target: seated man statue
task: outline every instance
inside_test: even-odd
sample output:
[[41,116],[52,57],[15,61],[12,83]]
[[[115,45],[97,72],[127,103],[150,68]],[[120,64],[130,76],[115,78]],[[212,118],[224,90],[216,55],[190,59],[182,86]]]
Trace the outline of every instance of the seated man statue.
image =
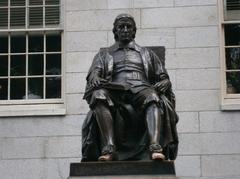
[[95,56],[87,76],[87,84],[84,96],[90,106],[90,110],[84,122],[82,132],[82,161],[101,161],[124,160],[144,160],[148,159],[155,160],[175,160],[177,153],[178,140],[176,128],[178,117],[175,111],[175,98],[171,88],[171,83],[163,62],[153,51],[147,48],[138,46],[134,40],[136,32],[136,25],[133,17],[128,14],[120,14],[115,18],[113,30],[115,40],[115,44],[107,48],[102,48]]

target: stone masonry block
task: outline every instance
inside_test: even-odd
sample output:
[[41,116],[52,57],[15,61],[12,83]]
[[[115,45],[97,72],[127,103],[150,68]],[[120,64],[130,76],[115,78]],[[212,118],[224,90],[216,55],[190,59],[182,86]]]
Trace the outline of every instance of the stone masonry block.
[[219,70],[217,69],[179,69],[176,71],[176,75],[177,89],[183,90],[196,89],[219,89],[220,87],[220,79]]
[[99,32],[93,31],[91,32],[67,32],[66,35],[66,51],[69,52],[73,52],[90,51],[98,51],[100,47],[103,47],[107,45],[107,32]]
[[91,64],[94,57],[97,52],[97,51],[95,52],[79,52],[67,53],[66,56],[66,72],[88,72],[89,69]]
[[198,133],[199,131],[199,124],[198,113],[196,112],[180,112],[178,113],[179,117],[179,121],[177,125],[177,128],[179,133]]
[[175,0],[175,5],[178,6],[196,6],[201,5],[199,6],[204,5],[217,5],[217,0]]
[[134,0],[134,7],[137,8],[145,8],[154,7],[152,8],[161,7],[173,7],[174,5],[174,0]]
[[45,138],[41,138],[36,137],[32,138],[5,138],[3,139],[2,150],[2,155],[3,159],[19,159],[40,158],[45,157],[44,144],[45,146],[46,142]]
[[95,11],[73,11],[67,12],[66,17],[67,28],[65,29],[68,31],[80,31],[99,30],[112,30],[115,17],[121,13],[129,13],[133,15],[137,25],[138,27],[140,23],[140,10],[133,10],[135,11],[127,10],[97,10]]
[[231,133],[210,133],[190,134],[180,134],[180,141],[179,153],[182,155],[193,155],[197,154],[201,155],[206,154],[239,154],[240,148],[240,144],[239,137],[240,133],[238,132],[233,132]]
[[219,90],[187,90],[183,91],[178,90],[175,92],[176,96],[176,101],[177,111],[201,111],[218,110],[220,109],[219,104]]
[[240,132],[240,119],[239,121],[240,112],[236,111],[237,112],[226,112],[214,111],[212,112],[200,112],[200,131],[203,132]]
[[136,41],[139,45],[144,46],[164,46],[167,48],[174,48],[175,46],[175,30],[171,28],[165,28],[163,29],[139,29],[137,32],[136,37]]
[[[69,116],[65,116],[49,117],[45,118],[41,117],[25,117],[11,118],[11,120],[8,119],[10,118],[1,118],[0,123],[0,137],[31,137],[50,136],[60,136],[64,135],[66,136],[81,135],[81,129],[83,121],[85,117],[85,115],[67,115]],[[0,138],[0,142],[1,142],[1,138]],[[2,147],[0,147],[1,151]]]
[[73,157],[80,158],[81,156],[81,136],[65,136],[63,137],[49,137],[45,146],[46,156],[48,158],[64,158],[68,157],[69,158],[75,158]]
[[7,138],[3,139],[3,144],[2,155],[3,159],[27,159],[42,158],[73,157],[81,157],[81,136],[66,136],[64,137],[47,137],[15,138]]
[[179,176],[200,176],[201,174],[200,157],[201,156],[178,156],[175,163],[176,171],[176,175]]
[[178,68],[179,69],[184,68],[182,69],[191,68],[195,68],[193,69],[200,68],[219,68],[220,64],[219,63],[219,49],[214,47],[209,47],[211,48],[192,48],[172,49],[166,49],[166,67],[172,69]]
[[119,1],[113,0],[108,0],[108,8],[110,9],[114,9],[131,8],[139,8],[160,7],[173,7],[174,3],[173,0],[123,0]]
[[237,155],[212,155],[202,156],[201,162],[202,170],[202,175],[205,176],[224,176],[224,178],[228,178],[232,176],[234,178],[235,175],[237,179],[240,175],[240,169],[239,171],[240,162],[240,156],[239,154]]
[[86,113],[90,110],[89,109],[88,105],[86,101],[81,98],[83,98],[83,94],[69,94],[66,96],[67,106],[67,112],[68,116],[70,114],[88,114]]
[[73,93],[81,93],[79,92],[83,93],[85,91],[86,79],[87,73],[67,73],[66,76],[66,82],[67,84],[66,89],[66,93],[70,94]]
[[142,12],[141,27],[144,28],[148,28],[169,27],[179,27],[198,26],[217,25],[217,10],[216,6],[198,6],[194,7],[166,8],[157,9],[159,8],[149,9],[143,9]]
[[76,0],[66,0],[66,10],[69,11],[83,10],[100,9],[107,9],[108,7],[108,5],[107,0],[80,0],[82,1]]
[[176,46],[177,48],[190,47],[212,47],[217,46],[219,45],[218,36],[218,27],[216,26],[210,26],[208,27],[201,27],[177,28],[176,31]]
[[81,160],[78,158],[70,158],[66,159],[27,159],[21,160],[23,159],[17,160],[1,160],[0,163],[0,167],[1,179],[59,179],[68,178],[69,174],[69,167],[70,163],[74,162],[78,162]]

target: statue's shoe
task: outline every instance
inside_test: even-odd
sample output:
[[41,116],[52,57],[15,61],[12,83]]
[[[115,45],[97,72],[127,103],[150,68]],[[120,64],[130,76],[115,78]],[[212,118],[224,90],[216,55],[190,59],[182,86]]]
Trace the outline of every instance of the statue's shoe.
[[153,152],[151,155],[151,159],[154,160],[161,160],[159,161],[165,160],[165,156],[160,152]]
[[104,154],[106,155],[101,155],[98,159],[98,161],[112,161],[113,159],[113,155],[111,154]]

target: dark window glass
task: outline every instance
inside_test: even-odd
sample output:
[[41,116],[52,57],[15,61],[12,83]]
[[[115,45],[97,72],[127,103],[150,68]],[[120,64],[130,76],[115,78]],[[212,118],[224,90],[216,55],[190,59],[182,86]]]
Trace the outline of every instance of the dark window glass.
[[8,79],[0,79],[0,100],[7,100],[8,96]]
[[8,27],[8,9],[6,8],[0,8],[0,28],[3,29],[4,27],[4,29]]
[[25,8],[11,8],[10,13],[10,26],[13,27],[23,27],[24,29],[25,25]]
[[11,52],[14,53],[25,53],[26,51],[26,37],[24,36],[12,36],[11,39]]
[[7,36],[3,37],[4,36],[1,37],[0,35],[0,53],[8,53],[8,37]]
[[43,24],[43,7],[30,7],[29,10],[29,24],[30,28],[32,26],[42,26]]
[[236,45],[240,45],[240,24],[228,24],[230,25],[225,25],[225,45],[228,46]]
[[49,75],[60,75],[61,73],[61,54],[47,54],[46,57],[46,74]]
[[240,69],[240,47],[236,48],[226,48],[226,63],[227,69]]
[[10,2],[11,6],[25,6],[25,0],[11,0]]
[[61,78],[59,77],[48,77],[50,78],[46,78],[46,98],[61,98]]
[[42,99],[43,97],[43,78],[29,78],[28,81],[28,99]]
[[43,52],[44,48],[44,40],[43,35],[29,35],[29,52]]
[[41,0],[29,0],[29,4],[32,5],[42,5],[43,3],[43,1]]
[[227,93],[229,94],[240,93],[240,72],[227,72]]
[[46,7],[45,10],[45,17],[46,25],[58,25],[60,22],[60,7],[58,6],[49,6],[51,7]]
[[60,2],[60,0],[45,0],[45,4],[48,5],[58,5]]
[[41,55],[37,55],[33,54],[35,55],[29,55],[28,64],[28,71],[29,75],[43,75],[43,55],[39,54]]
[[1,0],[0,3],[0,7],[8,6],[8,0]]
[[11,68],[10,72],[11,76],[25,76],[26,72],[26,56],[24,55],[12,55],[11,58],[11,65],[10,70]]
[[0,56],[0,76],[8,76],[8,56]]
[[56,52],[56,51],[60,52],[61,50],[61,36],[60,34],[56,35],[52,35],[48,34],[46,37],[46,51],[49,52]]
[[25,99],[25,80],[24,78],[20,78],[18,79],[11,79],[10,84],[10,99]]

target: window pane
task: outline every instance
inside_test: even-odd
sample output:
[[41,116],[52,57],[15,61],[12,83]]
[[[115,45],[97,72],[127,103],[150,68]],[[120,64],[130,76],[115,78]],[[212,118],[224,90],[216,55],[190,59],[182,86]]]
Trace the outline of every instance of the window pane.
[[12,36],[11,39],[11,53],[25,53],[26,51],[26,37],[24,36]]
[[47,54],[46,57],[46,74],[49,75],[60,75],[61,73],[61,54]]
[[0,79],[0,100],[7,100],[8,96],[8,79]]
[[238,0],[224,0],[224,19],[227,20],[236,20],[240,19],[240,1]]
[[28,64],[28,71],[29,75],[43,75],[43,55],[39,54],[41,55],[29,55]]
[[0,37],[0,53],[8,53],[8,38],[6,35],[5,37],[1,36]]
[[43,50],[44,46],[44,40],[43,35],[29,35],[29,52],[41,52],[45,51]]
[[58,0],[45,0],[45,4],[48,5],[57,5],[61,2]]
[[25,76],[26,72],[26,56],[24,55],[12,55],[11,58],[11,72],[10,70],[11,76]]
[[50,78],[46,78],[46,98],[61,98],[61,78],[59,77],[48,77]]
[[49,52],[53,52],[57,51],[61,52],[61,36],[60,34],[56,35],[52,35],[48,34],[46,37],[46,51]]
[[28,99],[42,99],[43,97],[43,78],[29,78],[28,81]]
[[7,28],[8,26],[8,9],[6,8],[0,8],[0,28]]
[[21,79],[11,79],[10,84],[10,99],[25,99],[25,79],[23,78],[19,78]]
[[8,6],[8,0],[1,0],[0,3],[0,7],[7,6]]
[[42,5],[43,3],[43,1],[41,0],[29,0],[29,5]]
[[240,93],[240,72],[227,72],[227,93],[229,94]]
[[8,76],[8,56],[0,56],[0,76]]
[[24,28],[25,26],[25,8],[11,8],[10,11],[10,26],[13,27],[20,27]]
[[227,48],[226,51],[226,63],[227,69],[240,69],[240,47],[236,48]]
[[10,3],[11,1],[11,6],[25,6],[25,0],[11,0]]
[[30,7],[29,10],[29,24],[30,28],[32,26],[36,26],[38,27],[43,25],[43,7]]
[[235,45],[240,45],[240,24],[228,24],[230,25],[225,25],[225,42],[226,46]]
[[52,7],[46,7],[45,10],[46,21],[46,25],[58,25],[60,22],[60,7],[58,6],[54,6]]

